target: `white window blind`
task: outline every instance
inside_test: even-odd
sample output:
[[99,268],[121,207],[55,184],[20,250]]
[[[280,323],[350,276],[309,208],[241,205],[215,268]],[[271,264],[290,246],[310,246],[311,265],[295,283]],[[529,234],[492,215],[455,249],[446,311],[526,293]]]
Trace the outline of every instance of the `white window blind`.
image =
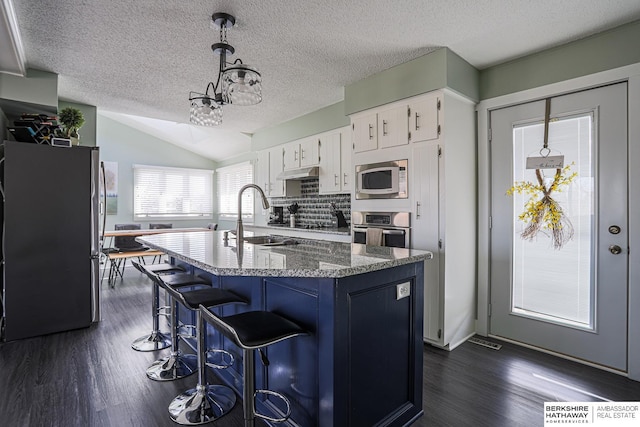
[[[248,161],[221,168],[216,170],[217,176],[217,190],[219,218],[237,218],[237,212],[238,208],[237,203],[238,191],[245,185],[253,182],[253,167]],[[253,190],[248,190],[243,193],[242,204],[242,220],[253,220],[254,198]]]
[[152,218],[212,218],[213,187],[212,180],[213,172],[209,170],[176,168],[144,165],[134,165],[134,217],[139,219]]

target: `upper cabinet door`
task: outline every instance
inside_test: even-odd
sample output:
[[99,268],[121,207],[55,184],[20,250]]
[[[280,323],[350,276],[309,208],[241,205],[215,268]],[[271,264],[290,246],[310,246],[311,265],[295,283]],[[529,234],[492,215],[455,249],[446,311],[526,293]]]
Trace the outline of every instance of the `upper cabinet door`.
[[341,144],[341,169],[341,189],[343,193],[353,193],[354,189],[353,180],[354,169],[352,165],[352,145],[348,136],[348,130],[344,130],[340,132]]
[[318,136],[312,136],[304,139],[300,141],[300,166],[304,167],[307,166],[317,166],[320,162],[320,152],[321,138]]
[[283,148],[280,146],[269,149],[269,173],[270,177],[269,194],[272,197],[280,197],[285,195],[285,182],[281,180],[277,180],[277,176],[283,171],[283,161],[284,157]]
[[440,93],[432,93],[419,98],[410,103],[409,128],[411,142],[425,141],[438,139],[440,134],[439,115],[441,104],[441,98]]
[[353,146],[354,152],[360,152],[378,149],[377,132],[377,113],[372,113],[367,115],[361,116],[352,120],[352,130]]
[[377,121],[378,131],[378,148],[384,148],[408,144],[408,105],[403,105],[378,111]]
[[294,141],[284,145],[284,170],[296,169],[300,167],[300,145],[298,141]]
[[340,132],[329,132],[321,136],[321,160],[319,174],[319,194],[328,194],[339,193],[341,189],[340,174],[341,161],[340,156]]

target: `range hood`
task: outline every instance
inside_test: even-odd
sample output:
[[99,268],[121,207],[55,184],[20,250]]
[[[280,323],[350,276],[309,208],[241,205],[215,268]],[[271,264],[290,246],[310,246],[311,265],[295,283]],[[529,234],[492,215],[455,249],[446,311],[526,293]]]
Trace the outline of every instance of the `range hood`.
[[312,167],[306,167],[292,170],[288,170],[284,171],[277,176],[277,180],[300,180],[312,178],[317,178],[319,175],[319,169],[317,165]]

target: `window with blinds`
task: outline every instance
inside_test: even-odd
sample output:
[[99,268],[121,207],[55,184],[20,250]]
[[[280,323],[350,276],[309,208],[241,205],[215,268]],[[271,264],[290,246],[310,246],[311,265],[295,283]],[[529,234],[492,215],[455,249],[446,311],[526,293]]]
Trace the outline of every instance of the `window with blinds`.
[[[238,204],[238,193],[242,186],[253,182],[253,167],[248,161],[221,168],[216,170],[217,178],[217,198],[219,218],[237,219]],[[242,200],[242,220],[253,220],[254,204],[254,195],[253,190],[248,190],[243,193]]]
[[144,165],[134,165],[134,217],[138,219],[165,218],[204,218],[212,218],[213,186],[212,181],[213,171],[208,170],[176,168]]

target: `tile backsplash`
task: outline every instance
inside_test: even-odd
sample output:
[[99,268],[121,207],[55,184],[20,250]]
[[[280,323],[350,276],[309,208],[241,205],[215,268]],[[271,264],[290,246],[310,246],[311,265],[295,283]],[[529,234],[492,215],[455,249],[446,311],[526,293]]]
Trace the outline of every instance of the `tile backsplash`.
[[317,226],[330,227],[336,225],[336,218],[330,214],[330,207],[331,203],[335,203],[337,209],[342,211],[348,224],[350,224],[350,216],[351,212],[350,201],[351,197],[350,194],[319,195],[319,181],[316,179],[301,180],[301,196],[297,197],[287,197],[271,198],[270,201],[271,206],[282,206],[284,213],[283,217],[286,223],[289,219],[289,215],[288,206],[297,203],[299,207],[296,220],[296,225],[301,227],[310,226]]

